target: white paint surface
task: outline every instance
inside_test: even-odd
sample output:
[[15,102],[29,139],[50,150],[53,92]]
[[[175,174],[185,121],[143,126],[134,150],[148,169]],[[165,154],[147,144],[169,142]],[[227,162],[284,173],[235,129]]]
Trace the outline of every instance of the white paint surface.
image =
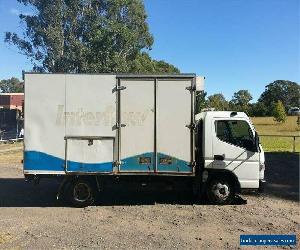
[[185,88],[191,86],[191,81],[186,80],[184,81],[175,80],[171,81],[162,81],[157,82],[157,152],[165,154],[189,162],[191,161],[190,156],[191,152],[190,137],[190,129],[185,126],[191,124],[191,96],[190,92]]
[[121,84],[127,88],[121,91],[121,123],[127,125],[121,129],[121,158],[123,159],[129,157],[154,151],[154,80],[145,81],[141,80],[137,81],[132,80],[128,81],[122,80]]

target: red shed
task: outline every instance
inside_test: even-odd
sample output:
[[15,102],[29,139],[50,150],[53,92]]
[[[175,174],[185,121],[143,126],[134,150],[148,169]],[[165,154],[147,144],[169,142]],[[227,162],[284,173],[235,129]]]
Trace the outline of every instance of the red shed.
[[0,108],[11,109],[17,109],[21,111],[24,103],[24,93],[0,93]]

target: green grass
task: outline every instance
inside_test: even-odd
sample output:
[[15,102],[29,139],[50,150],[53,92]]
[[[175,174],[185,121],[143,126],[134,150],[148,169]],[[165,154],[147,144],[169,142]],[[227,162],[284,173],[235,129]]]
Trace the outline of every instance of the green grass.
[[[260,139],[260,141],[263,147],[266,152],[293,152],[293,138],[285,137],[279,137],[281,138],[275,137],[267,137],[261,136]],[[296,138],[295,145],[295,152],[300,152],[300,138]]]
[[[269,135],[292,136],[300,136],[299,127],[296,122],[297,118],[296,116],[288,116],[285,123],[280,124],[275,122],[272,117],[255,117],[251,118],[252,121],[259,135]],[[280,137],[260,136],[260,140],[263,147],[266,152],[273,152],[282,151],[293,152],[293,137]],[[300,138],[298,137],[295,142],[295,146],[296,152],[300,152]]]

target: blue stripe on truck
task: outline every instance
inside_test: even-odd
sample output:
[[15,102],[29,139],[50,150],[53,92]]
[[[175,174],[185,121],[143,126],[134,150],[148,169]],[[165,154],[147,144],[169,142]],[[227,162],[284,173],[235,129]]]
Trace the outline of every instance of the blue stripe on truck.
[[[121,160],[122,164],[120,167],[120,170],[123,171],[144,171],[142,172],[149,171],[154,171],[153,166],[153,161],[154,153],[150,152],[149,152],[147,153],[146,153],[130,157],[126,158]],[[151,164],[140,164],[140,158],[147,158],[150,157],[151,159]]]
[[[122,160],[121,170],[126,171],[154,171],[153,162],[154,164],[154,153],[150,152],[142,154],[123,159]],[[164,154],[158,152],[157,157],[157,167],[158,171],[163,172],[191,172],[192,170],[189,165],[189,162]],[[152,158],[151,159],[151,164],[139,164],[140,158],[146,158],[148,157]],[[170,159],[170,164],[166,163],[164,164],[160,164],[161,159]]]
[[[163,171],[172,172],[192,172],[192,168],[190,166],[190,162],[185,161],[165,154],[159,153],[157,155],[157,167],[158,171],[165,172]],[[161,157],[162,158],[170,158],[172,162],[171,164],[160,164]]]
[[[64,171],[64,166],[65,162],[64,159],[47,154],[42,152],[34,151],[25,151],[24,156],[24,170],[37,170],[60,171]],[[68,171],[97,172],[112,172],[112,162],[98,163],[83,163],[71,161],[68,161]]]
[[[24,151],[24,170],[59,171],[64,171],[65,160],[61,158],[50,155],[42,152],[34,151]],[[121,171],[154,171],[153,167],[154,157],[154,153],[148,152],[150,153],[146,153],[122,159]],[[160,153],[158,153],[157,157],[157,161],[158,171],[165,172],[192,172],[188,162]],[[72,161],[68,161],[68,171],[81,172],[112,172],[113,168],[112,162],[96,163],[84,163]],[[140,157],[151,157],[151,164],[140,164]],[[171,163],[160,164],[161,158],[169,158]]]

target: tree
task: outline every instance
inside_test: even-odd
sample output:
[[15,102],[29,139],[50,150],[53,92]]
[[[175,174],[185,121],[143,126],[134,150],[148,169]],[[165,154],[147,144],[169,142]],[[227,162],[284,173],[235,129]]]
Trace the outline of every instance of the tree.
[[12,78],[0,81],[0,93],[19,93],[23,92],[24,86],[23,82],[22,82],[18,79],[14,77],[12,77]]
[[272,83],[268,84],[265,88],[265,90],[261,95],[258,101],[262,103],[267,107],[268,107],[268,115],[272,115],[272,113],[274,105],[276,101],[280,100],[284,106],[286,112],[290,107],[299,107],[300,105],[300,85],[295,82],[284,80],[277,80]]
[[248,90],[239,90],[239,91],[234,93],[233,97],[229,104],[231,109],[238,111],[240,111],[248,113],[249,111],[249,103],[252,99],[252,97]]
[[228,103],[223,95],[224,94],[215,94],[208,97],[207,106],[216,110],[221,111],[228,110]]
[[251,116],[258,117],[262,117],[267,115],[268,110],[266,106],[261,102],[256,102],[258,103],[250,104],[249,109],[249,115]]
[[131,62],[130,66],[131,72],[138,73],[180,73],[178,69],[174,66],[163,61],[158,61],[151,59],[151,57],[145,52],[143,52],[138,54],[136,58]]
[[252,99],[252,97],[248,90],[240,90],[237,92],[235,92],[232,100],[232,103],[236,105],[243,106],[247,106]]
[[207,102],[206,98],[207,92],[201,91],[196,94],[196,108],[195,112],[196,114],[201,112],[203,109],[207,107]]
[[285,109],[282,102],[279,100],[278,100],[275,105],[273,112],[274,121],[279,122],[285,122],[286,120],[286,114]]
[[[41,72],[70,72],[77,73],[124,72],[148,72],[148,69],[153,70],[148,64],[145,69],[139,63],[143,60],[147,60],[147,56],[140,52],[146,49],[151,49],[153,42],[153,38],[149,31],[144,6],[142,0],[55,0],[51,1],[39,0],[19,0],[17,1],[34,9],[34,15],[22,14],[19,16],[21,20],[25,25],[25,29],[24,36],[20,37],[17,33],[6,32],[5,41],[18,47],[20,52],[28,57],[34,65],[33,70]],[[178,69],[162,61],[153,61],[149,57],[150,63],[156,65],[155,69],[171,72],[171,69],[177,73]]]

